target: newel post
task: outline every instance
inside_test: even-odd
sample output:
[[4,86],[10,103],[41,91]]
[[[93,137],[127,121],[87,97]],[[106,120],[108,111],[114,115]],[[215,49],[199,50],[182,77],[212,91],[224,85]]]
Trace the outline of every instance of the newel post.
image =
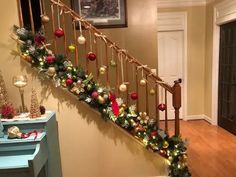
[[178,136],[180,133],[180,128],[179,115],[179,111],[181,107],[181,88],[180,84],[181,82],[182,81],[178,80],[174,82],[173,91],[173,106],[175,110],[175,136]]

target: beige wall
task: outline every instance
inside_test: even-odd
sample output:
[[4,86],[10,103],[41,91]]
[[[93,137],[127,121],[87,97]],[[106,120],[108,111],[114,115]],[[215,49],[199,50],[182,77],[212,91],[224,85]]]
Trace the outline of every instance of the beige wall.
[[[127,136],[119,130],[115,128],[110,124],[103,121],[97,113],[92,111],[89,107],[82,104],[63,91],[56,88],[48,81],[42,81],[38,79],[37,72],[33,72],[29,66],[21,62],[18,57],[14,58],[10,53],[10,50],[15,48],[15,43],[9,37],[12,25],[18,23],[17,10],[15,0],[9,1],[0,1],[0,16],[1,20],[0,35],[0,54],[1,52],[0,69],[3,74],[10,99],[15,106],[19,106],[20,100],[18,90],[12,86],[12,76],[19,74],[25,74],[29,79],[29,83],[25,90],[25,98],[26,104],[29,108],[30,102],[30,91],[33,86],[37,88],[38,96],[41,102],[48,109],[57,111],[57,118],[59,126],[59,135],[63,173],[63,177],[139,177],[165,175],[166,166],[163,159],[154,155],[138,145]],[[128,13],[137,13],[139,18],[135,19],[132,14],[129,14],[130,28],[120,30],[116,29],[111,31],[113,37],[121,35],[120,39],[121,43],[132,41],[133,44],[142,42],[143,45],[138,46],[134,46],[130,44],[126,44],[131,53],[135,53],[142,58],[152,58],[151,65],[155,60],[156,43],[152,40],[155,32],[152,28],[150,34],[148,28],[153,26],[147,22],[147,26],[141,25],[140,21],[144,21],[141,14],[143,6],[150,9],[145,11],[145,15],[155,18],[154,10],[152,6],[153,0],[143,2],[142,0],[137,1],[131,0],[128,4],[132,6]],[[146,52],[148,49],[152,49],[150,52]],[[146,33],[149,33],[145,38]]]
[[205,91],[205,53],[205,20],[206,10],[204,6],[199,7],[195,7],[175,8],[166,8],[158,9],[158,12],[187,12],[187,39],[188,37],[187,46],[188,44],[187,51],[188,55],[187,56],[187,76],[188,78],[187,83],[188,83],[187,87],[188,91],[187,93],[188,97],[187,102],[188,109],[187,110],[187,115],[199,115],[204,114],[205,100],[204,101]]

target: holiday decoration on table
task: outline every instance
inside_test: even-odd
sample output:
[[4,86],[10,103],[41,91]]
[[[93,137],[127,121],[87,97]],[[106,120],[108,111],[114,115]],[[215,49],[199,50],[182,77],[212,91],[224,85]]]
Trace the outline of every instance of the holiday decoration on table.
[[8,96],[5,84],[5,82],[2,75],[1,70],[0,72],[0,107],[1,107],[6,103],[8,102]]
[[26,75],[16,75],[18,76],[13,76],[13,77],[12,81],[14,86],[18,88],[19,90],[20,95],[22,104],[20,107],[18,112],[23,113],[28,112],[28,110],[26,106],[25,107],[24,98],[24,89],[23,89],[27,84],[28,83],[28,79],[27,79]]
[[40,107],[37,96],[36,90],[34,88],[32,89],[31,100],[30,115],[29,114],[30,118],[36,118],[41,116]]
[[46,112],[46,108],[44,106],[40,105],[40,107],[39,107],[41,115],[45,114]]
[[39,133],[42,133],[42,131],[40,131],[34,130],[27,133],[22,133],[19,128],[20,127],[15,126],[11,126],[13,127],[8,128],[7,132],[8,136],[9,139],[13,139],[17,138],[20,139],[24,139],[28,138],[32,135],[34,135],[34,140],[37,138]]
[[1,106],[0,111],[1,114],[3,118],[10,119],[11,119],[15,116],[16,112],[16,111],[12,103],[5,103],[5,104]]
[[[157,128],[154,118],[149,116],[144,112],[138,113],[135,105],[127,106],[121,98],[116,98],[109,88],[103,87],[94,81],[92,74],[86,74],[84,70],[81,67],[73,66],[70,61],[66,56],[55,54],[49,50],[46,50],[35,44],[34,39],[34,34],[28,30],[15,27],[15,34],[25,43],[20,43],[19,45],[22,55],[26,54],[32,57],[32,61],[29,61],[32,65],[40,70],[40,75],[52,80],[57,87],[61,86],[78,97],[79,100],[84,102],[101,113],[103,119],[112,121],[136,137],[146,148],[163,156],[169,164],[169,176],[178,177],[189,177],[190,175],[186,161],[186,142],[181,139],[181,137],[174,136],[170,137],[167,132]],[[55,67],[56,72],[53,77],[48,75],[48,67]],[[127,87],[123,77],[122,82],[119,89],[124,92],[127,91]],[[55,56],[55,60],[51,62],[46,61],[46,56]],[[28,52],[30,47],[35,47],[35,50],[30,53]],[[121,66],[123,66],[123,60],[121,60]],[[123,76],[123,68],[121,73]]]

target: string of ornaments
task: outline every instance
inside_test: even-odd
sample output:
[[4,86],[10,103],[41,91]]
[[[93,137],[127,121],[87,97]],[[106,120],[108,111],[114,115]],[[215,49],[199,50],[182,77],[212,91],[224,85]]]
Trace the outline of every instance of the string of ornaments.
[[[61,13],[59,9],[59,3],[57,6],[57,20],[58,28],[54,31],[54,35],[58,38],[60,38],[64,36],[64,31],[61,27],[60,17],[63,12],[61,9]],[[59,2],[59,0],[58,0],[58,4]]]

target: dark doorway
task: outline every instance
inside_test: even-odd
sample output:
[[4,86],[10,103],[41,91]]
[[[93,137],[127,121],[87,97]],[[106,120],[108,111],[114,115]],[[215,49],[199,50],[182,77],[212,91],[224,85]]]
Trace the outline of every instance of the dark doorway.
[[[39,0],[31,0],[32,12],[34,23],[34,27],[37,32],[41,27],[41,22],[40,11],[40,7]],[[22,12],[24,27],[28,29],[31,29],[30,17],[30,13],[28,0],[21,0],[20,2],[21,4]]]
[[218,114],[218,124],[225,129],[236,135],[236,21],[221,26],[220,29],[220,48],[219,71],[219,98],[218,107],[219,105]]

